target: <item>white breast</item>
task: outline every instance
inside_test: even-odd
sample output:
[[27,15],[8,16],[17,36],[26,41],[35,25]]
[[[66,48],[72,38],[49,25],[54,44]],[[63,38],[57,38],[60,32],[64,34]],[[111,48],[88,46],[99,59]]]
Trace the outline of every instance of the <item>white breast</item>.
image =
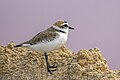
[[48,42],[40,43],[42,42],[40,42],[34,45],[29,46],[30,48],[36,51],[41,52],[48,52],[53,50],[58,49],[66,43],[68,35],[68,33],[58,33],[59,35],[60,36],[52,41]]

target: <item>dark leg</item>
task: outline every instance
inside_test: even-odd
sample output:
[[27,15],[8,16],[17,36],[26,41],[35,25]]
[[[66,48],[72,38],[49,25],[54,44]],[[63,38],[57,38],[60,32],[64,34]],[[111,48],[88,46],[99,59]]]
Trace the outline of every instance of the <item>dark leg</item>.
[[48,61],[48,57],[46,53],[44,53],[45,55],[46,63],[48,72],[51,74],[53,74],[52,71],[56,71],[58,69],[50,70],[50,68],[57,68],[57,66],[53,65],[54,66],[50,66]]

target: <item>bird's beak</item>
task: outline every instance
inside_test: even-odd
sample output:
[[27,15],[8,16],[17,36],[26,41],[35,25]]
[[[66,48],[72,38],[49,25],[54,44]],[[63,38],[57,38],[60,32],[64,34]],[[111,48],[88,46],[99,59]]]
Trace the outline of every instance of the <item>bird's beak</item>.
[[74,30],[74,28],[70,27],[67,28]]

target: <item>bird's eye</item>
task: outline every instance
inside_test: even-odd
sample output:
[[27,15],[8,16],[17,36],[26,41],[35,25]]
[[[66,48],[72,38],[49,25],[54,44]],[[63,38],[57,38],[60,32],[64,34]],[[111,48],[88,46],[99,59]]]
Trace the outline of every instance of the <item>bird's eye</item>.
[[61,28],[65,28],[69,26],[66,24],[64,25],[62,25]]
[[64,28],[66,26],[62,26],[59,28]]
[[66,24],[62,26],[68,27],[68,25]]

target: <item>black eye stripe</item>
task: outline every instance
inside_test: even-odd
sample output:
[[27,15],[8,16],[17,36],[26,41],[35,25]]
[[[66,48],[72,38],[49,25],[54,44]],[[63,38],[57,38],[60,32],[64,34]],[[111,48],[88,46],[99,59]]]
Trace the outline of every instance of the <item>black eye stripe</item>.
[[69,25],[65,24],[66,25],[62,25],[66,27]]
[[64,28],[64,26],[61,26],[61,28]]
[[61,28],[64,28],[69,26],[66,24],[62,25]]

